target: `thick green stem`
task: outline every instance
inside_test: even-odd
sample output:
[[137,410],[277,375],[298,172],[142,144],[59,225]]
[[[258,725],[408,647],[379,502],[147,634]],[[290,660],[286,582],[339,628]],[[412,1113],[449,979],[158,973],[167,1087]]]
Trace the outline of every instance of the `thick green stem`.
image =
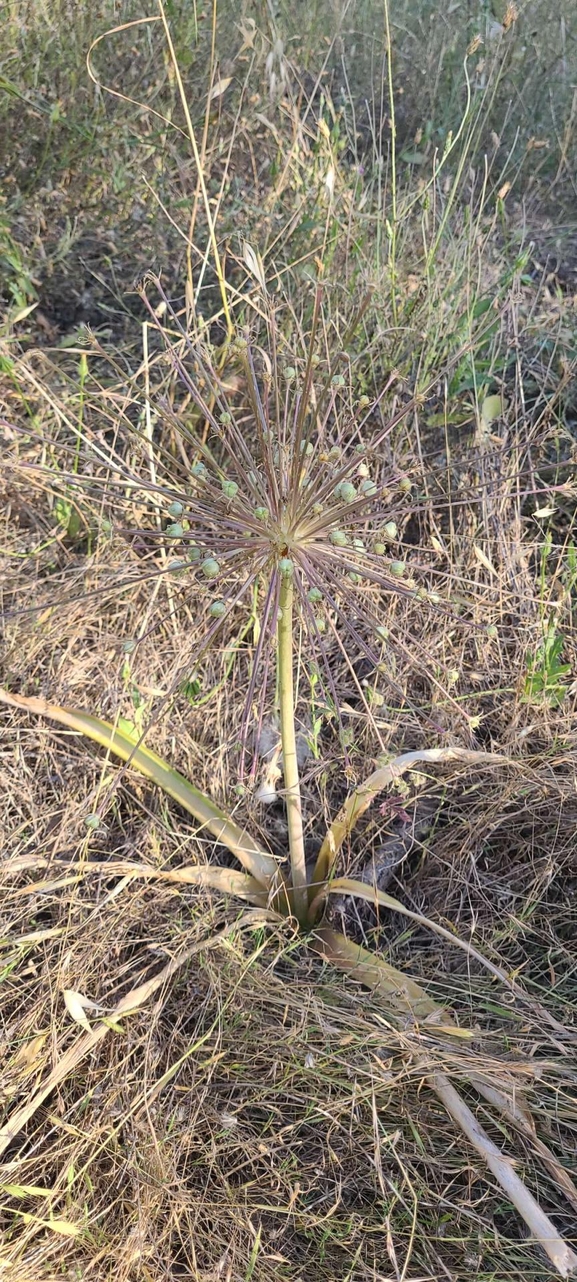
[[293,679],[293,580],[289,575],[283,575],[281,582],[280,601],[280,615],[278,625],[278,672],[279,680],[281,736],[290,858],[295,911],[301,925],[306,923],[308,912],[308,898],[301,799],[296,744]]

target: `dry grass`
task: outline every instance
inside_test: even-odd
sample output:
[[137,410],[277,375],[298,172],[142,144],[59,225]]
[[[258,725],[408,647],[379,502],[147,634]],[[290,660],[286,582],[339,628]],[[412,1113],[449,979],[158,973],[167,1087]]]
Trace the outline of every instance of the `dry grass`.
[[[355,394],[375,391],[393,367],[400,373],[387,409],[417,393],[418,405],[394,433],[384,465],[411,478],[412,492],[397,518],[403,559],[433,588],[462,603],[457,615],[357,586],[359,617],[368,600],[390,631],[380,672],[338,630],[329,652],[343,720],[340,729],[303,651],[300,714],[307,735],[318,722],[303,784],[310,856],[345,794],[343,730],[352,780],[364,776],[381,752],[450,743],[501,750],[517,764],[489,774],[456,769],[432,776],[413,774],[382,811],[375,806],[343,857],[356,873],[392,850],[393,894],[473,940],[523,984],[529,1000],[517,1005],[462,955],[391,913],[346,912],[346,930],[413,974],[478,1034],[475,1053],[488,1076],[504,1078],[528,1101],[542,1140],[575,1176],[575,767],[575,407],[571,391],[575,306],[563,280],[530,252],[520,206],[499,204],[500,168],[483,181],[461,177],[439,246],[426,260],[446,211],[445,173],[434,183],[427,222],[410,172],[399,175],[396,280],[391,281],[377,165],[359,181],[344,119],[319,128],[319,96],[294,76],[280,105],[268,105],[264,46],[238,98],[209,121],[204,161],[227,253],[229,296],[239,322],[251,283],[234,232],[239,225],[284,284],[287,346],[310,317],[310,275],[320,254],[326,269],[326,350],[336,352],[368,280],[375,293],[344,367]],[[65,1006],[63,990],[81,992],[105,1012],[174,960],[174,973],[65,1077],[6,1150],[0,1170],[4,1274],[12,1282],[79,1279],[324,1280],[550,1278],[548,1263],[523,1241],[520,1224],[423,1083],[419,1055],[465,1081],[473,1049],[448,1050],[428,1031],[397,1030],[367,994],[309,957],[288,926],[235,917],[234,906],[158,880],[144,885],[120,869],[134,859],[157,871],[214,853],[174,805],[67,733],[4,709],[0,766],[4,824],[2,1097],[6,1124],[84,1034]],[[282,803],[266,811],[239,784],[239,726],[257,632],[244,609],[195,671],[201,624],[199,603],[145,536],[164,522],[149,489],[153,474],[183,485],[187,473],[175,433],[155,412],[163,396],[184,420],[191,408],[166,364],[127,281],[150,263],[150,237],[139,232],[128,270],[104,272],[112,319],[62,339],[56,310],[14,324],[14,302],[2,333],[4,686],[151,726],[147,741],[280,853],[287,843]],[[483,1123],[509,1152],[561,1232],[575,1241],[575,1210],[531,1142],[469,1093]],[[167,133],[163,203],[179,223],[178,198],[197,184],[188,155]],[[217,279],[208,263],[199,302],[218,350],[224,337]],[[161,211],[171,288],[182,294],[187,247]],[[112,449],[144,479],[142,494],[127,494],[104,459]],[[152,59],[159,99],[175,86],[169,63]],[[245,389],[232,359],[223,371],[239,404]],[[204,248],[208,229],[200,200],[194,236]],[[483,401],[498,393],[507,403],[493,420]],[[560,639],[559,673],[545,638]],[[324,181],[332,164],[336,176],[332,205]]]

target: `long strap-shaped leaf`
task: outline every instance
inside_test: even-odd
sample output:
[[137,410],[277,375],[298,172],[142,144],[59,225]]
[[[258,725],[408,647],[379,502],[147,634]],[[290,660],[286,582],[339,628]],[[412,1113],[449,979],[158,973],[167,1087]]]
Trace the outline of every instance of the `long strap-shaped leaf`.
[[189,866],[172,870],[164,876],[173,883],[194,885],[224,893],[246,901],[257,907],[268,908],[269,893],[257,879],[248,874],[224,867],[207,865],[196,867]]
[[[562,1277],[568,1278],[577,1267],[577,1257],[536,1201],[516,1172],[512,1161],[498,1149],[448,1078],[441,1072],[429,1070],[423,1057],[422,1066],[425,1080],[486,1163],[494,1176]],[[452,1024],[450,1015],[437,1006],[417,983],[372,953],[327,927],[319,927],[311,941],[313,948],[332,964],[343,970],[384,997],[398,1019],[410,1018],[413,1023],[426,1021],[433,1032],[457,1034],[461,1032]]]
[[[384,959],[349,940],[342,934],[327,926],[319,926],[310,937],[311,946],[331,963],[350,974],[361,983],[377,992],[390,1006],[396,1019],[400,1016],[402,1024],[431,1023],[435,1033],[460,1033],[450,1013],[446,1013],[412,978],[389,964]],[[467,1031],[466,1036],[473,1037]]]
[[277,861],[268,853],[244,830],[238,826],[203,793],[123,727],[116,727],[90,714],[48,703],[42,699],[19,696],[0,688],[0,700],[10,705],[53,720],[88,737],[131,765],[161,788],[199,821],[206,830],[233,853],[239,861],[263,886],[268,887],[278,870]]
[[350,794],[328,830],[318,855],[313,876],[313,883],[320,884],[328,878],[342,844],[377,795],[417,763],[433,763],[459,761],[465,764],[491,764],[502,763],[508,759],[499,755],[453,747],[411,751],[400,755],[384,766],[376,770]]
[[[472,957],[510,989],[516,993],[520,991],[511,979],[501,968],[487,958],[470,943],[460,938],[445,927],[424,915],[410,909],[399,900],[369,884],[352,878],[337,878],[323,887],[311,905],[311,914],[321,907],[328,894],[350,895],[376,905],[377,904],[397,912],[436,933]],[[521,990],[520,995],[525,996]]]
[[355,897],[393,910],[434,932],[465,952],[508,988],[510,992],[530,1006],[536,1016],[565,1036],[566,1031],[548,1010],[535,1000],[500,967],[492,962],[471,943],[461,938],[434,920],[408,908],[401,901],[369,884],[350,878],[338,878],[323,886],[311,904],[310,911],[312,920],[319,913],[328,894],[349,894]]

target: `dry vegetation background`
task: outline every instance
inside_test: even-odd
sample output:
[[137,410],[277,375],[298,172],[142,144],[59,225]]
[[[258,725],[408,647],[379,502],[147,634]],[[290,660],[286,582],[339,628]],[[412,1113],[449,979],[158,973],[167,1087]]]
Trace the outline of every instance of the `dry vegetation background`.
[[[147,537],[166,517],[150,485],[185,486],[187,463],[164,403],[185,423],[192,407],[175,379],[134,283],[152,269],[179,306],[193,306],[240,404],[244,385],[228,336],[209,223],[215,230],[232,324],[241,326],[258,292],[242,252],[245,240],[259,251],[282,314],[287,351],[310,322],[314,280],[325,281],[323,344],[331,357],[341,352],[346,396],[374,395],[396,373],[383,413],[417,401],[389,439],[382,464],[412,483],[396,510],[401,557],[458,606],[451,614],[354,584],[360,617],[367,598],[389,632],[377,670],[337,624],[330,655],[341,726],[303,641],[299,713],[306,753],[303,782],[308,853],[316,854],[329,817],[381,754],[448,744],[490,749],[510,759],[501,767],[414,772],[370,816],[345,852],[345,867],[358,873],[374,861],[396,896],[475,943],[526,990],[520,1004],[462,953],[391,912],[343,908],[346,931],[409,972],[477,1034],[479,1059],[531,1106],[537,1138],[467,1096],[567,1239],[577,1242],[577,1210],[562,1172],[576,1175],[576,766],[575,517],[577,429],[576,23],[572,4],[392,4],[389,60],[385,10],[377,3],[192,4],[22,2],[4,8],[0,72],[3,191],[0,214],[3,688],[150,727],[146,741],[281,854],[287,842],[282,799],[266,810],[240,781],[239,730],[259,624],[259,593],[198,665],[195,660],[206,619],[202,599],[170,565],[171,549]],[[177,805],[74,735],[7,707],[2,711],[1,1154],[2,1276],[13,1282],[65,1279],[338,1282],[551,1278],[547,1261],[423,1082],[423,1056],[465,1078],[469,1045],[449,1051],[431,1035],[395,1028],[366,991],[309,956],[288,923],[265,927],[220,898],[162,880],[161,872],[214,854]],[[107,461],[112,451],[149,484],[149,493],[127,491]],[[102,1031],[89,1054],[76,1061],[81,1020]],[[19,1113],[62,1063],[67,1067],[29,1118]],[[124,1019],[98,1022],[147,981]],[[558,1169],[539,1162],[539,1141],[553,1151]],[[80,1010],[62,995],[71,989],[93,1002]],[[349,341],[349,323],[362,303],[362,321]],[[183,94],[198,149],[192,152]]]

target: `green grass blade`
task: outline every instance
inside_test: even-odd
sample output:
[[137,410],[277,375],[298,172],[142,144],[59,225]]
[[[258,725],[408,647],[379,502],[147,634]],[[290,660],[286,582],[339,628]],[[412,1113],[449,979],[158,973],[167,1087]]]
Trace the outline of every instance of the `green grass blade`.
[[38,715],[47,717],[89,738],[131,765],[161,788],[199,821],[202,826],[220,843],[229,849],[260,885],[267,888],[277,873],[277,861],[256,843],[249,834],[238,826],[205,795],[155,753],[139,742],[137,736],[123,726],[115,726],[87,713],[50,704],[39,698],[29,698],[10,693],[0,688],[0,701]]

